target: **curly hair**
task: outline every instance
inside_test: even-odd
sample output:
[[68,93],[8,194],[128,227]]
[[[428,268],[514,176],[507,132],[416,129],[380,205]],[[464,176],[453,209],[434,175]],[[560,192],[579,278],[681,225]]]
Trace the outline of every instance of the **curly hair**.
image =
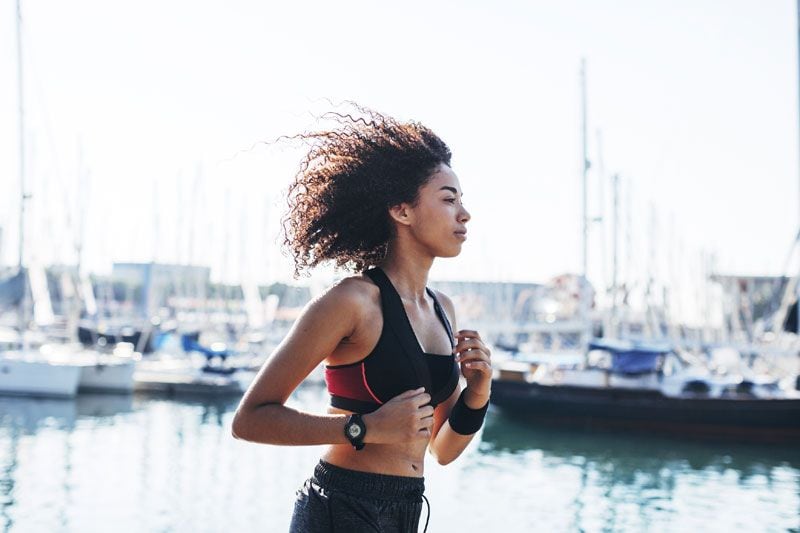
[[351,103],[357,116],[335,112],[326,113],[322,118],[334,120],[336,127],[330,130],[304,133],[291,138],[303,141],[309,148],[288,191],[288,210],[283,218],[284,246],[294,258],[295,277],[323,262],[332,261],[338,267],[357,272],[378,264],[385,258],[394,229],[388,208],[403,203],[417,204],[420,189],[430,178],[440,164],[450,165],[451,153],[446,144],[429,129],[417,122],[403,122]]

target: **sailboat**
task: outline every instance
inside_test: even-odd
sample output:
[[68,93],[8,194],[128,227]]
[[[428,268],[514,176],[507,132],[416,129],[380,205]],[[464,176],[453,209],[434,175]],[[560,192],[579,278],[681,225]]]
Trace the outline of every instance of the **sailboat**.
[[16,343],[4,342],[0,348],[0,394],[41,396],[74,397],[80,387],[97,390],[129,392],[133,390],[133,378],[134,364],[131,357],[105,356],[81,350],[71,345],[46,345],[39,339],[33,344],[28,330],[30,301],[33,296],[34,320],[42,326],[53,322],[53,315],[44,268],[34,263],[25,265],[25,219],[26,203],[31,197],[26,193],[25,156],[24,99],[22,62],[21,6],[17,0],[20,164],[20,198],[19,259],[17,271],[11,278],[0,283],[0,304],[16,306],[18,316],[18,338]]
[[[28,322],[24,317],[19,319],[20,326],[17,331],[9,332],[0,339],[0,394],[5,395],[43,396],[50,397],[71,397],[76,396],[81,373],[81,369],[75,365],[52,362],[43,357],[39,349],[40,338],[31,343],[32,339],[21,326]],[[16,306],[19,314],[25,314],[24,310],[28,283],[26,269],[20,267],[15,275],[5,284],[4,305]]]

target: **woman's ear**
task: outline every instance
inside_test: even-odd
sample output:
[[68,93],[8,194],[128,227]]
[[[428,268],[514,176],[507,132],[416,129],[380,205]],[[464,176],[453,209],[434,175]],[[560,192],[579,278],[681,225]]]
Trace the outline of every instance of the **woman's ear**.
[[389,210],[390,217],[396,222],[403,225],[409,225],[412,219],[412,215],[409,204],[402,203],[395,206],[390,207]]

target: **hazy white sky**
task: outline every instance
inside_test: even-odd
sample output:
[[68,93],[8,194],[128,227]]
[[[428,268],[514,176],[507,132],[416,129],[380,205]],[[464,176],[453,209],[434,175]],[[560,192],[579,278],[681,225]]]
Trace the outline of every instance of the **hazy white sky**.
[[[580,59],[587,60],[592,212],[600,213],[600,179],[619,172],[624,185],[623,203],[631,206],[628,249],[622,249],[623,275],[643,277],[651,270],[666,281],[697,274],[703,252],[716,254],[718,268],[730,272],[779,274],[798,225],[798,96],[796,3],[791,0],[663,0],[491,2],[404,2],[401,8],[381,2],[132,1],[22,1],[28,182],[32,191],[30,249],[42,261],[72,262],[80,212],[85,219],[85,262],[93,271],[107,271],[112,261],[198,262],[211,265],[220,277],[289,278],[291,267],[276,245],[281,196],[300,158],[292,150],[258,148],[234,155],[261,140],[300,131],[314,125],[310,114],[331,108],[325,100],[353,100],[399,118],[419,120],[434,129],[451,147],[472,219],[463,255],[436,265],[435,278],[543,281],[557,273],[580,270]],[[0,5],[0,222],[3,229],[1,261],[10,265],[17,260],[18,170],[15,3],[9,0]],[[610,229],[596,225],[592,231],[591,272],[595,282],[610,276]]]

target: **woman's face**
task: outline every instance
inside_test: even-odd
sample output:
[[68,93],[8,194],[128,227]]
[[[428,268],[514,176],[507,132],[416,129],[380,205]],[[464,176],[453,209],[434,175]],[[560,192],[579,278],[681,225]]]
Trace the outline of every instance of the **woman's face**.
[[469,212],[463,207],[461,187],[458,178],[449,166],[442,164],[434,173],[428,182],[420,188],[418,202],[413,206],[408,207],[410,222],[408,226],[416,241],[435,257],[453,257],[459,255],[467,233],[466,224],[471,218]]

